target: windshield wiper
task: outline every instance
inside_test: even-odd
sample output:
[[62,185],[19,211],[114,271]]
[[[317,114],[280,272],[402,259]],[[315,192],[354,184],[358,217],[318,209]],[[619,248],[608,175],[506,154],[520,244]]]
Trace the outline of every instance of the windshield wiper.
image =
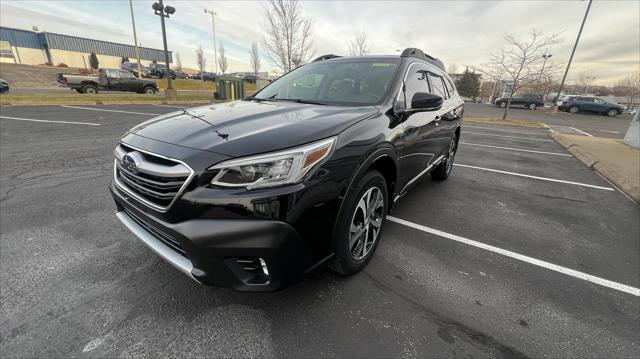
[[275,99],[273,100],[283,101],[287,101],[291,102],[307,104],[324,105],[329,105],[325,102],[317,101],[302,99],[294,99],[282,98],[278,98],[280,99]]
[[254,101],[258,102],[269,101],[271,100],[267,98],[260,98],[253,96],[248,96],[244,98],[243,97],[243,101]]

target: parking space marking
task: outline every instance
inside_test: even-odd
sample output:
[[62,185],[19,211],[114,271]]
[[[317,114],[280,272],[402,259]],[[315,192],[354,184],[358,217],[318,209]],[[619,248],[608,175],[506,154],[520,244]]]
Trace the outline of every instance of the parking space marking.
[[535,153],[542,154],[559,156],[568,157],[572,157],[572,155],[568,154],[559,153],[553,152],[540,151],[532,150],[520,149],[518,148],[506,147],[489,145],[470,143],[460,141],[459,143],[462,144],[466,145],[484,147],[500,149],[523,152]]
[[591,137],[592,137],[594,136],[586,132],[573,127],[569,127],[575,131],[588,136]]
[[587,184],[578,182],[568,181],[556,179],[537,176],[529,175],[518,173],[487,168],[461,164],[455,164],[454,162],[454,166],[476,169],[486,171],[505,174],[535,179],[553,182],[563,183],[592,188],[611,191],[614,191],[614,189],[609,187],[605,187]]
[[[505,126],[497,127],[501,125],[496,125],[496,127],[489,127],[472,125],[464,124],[463,122],[463,129],[466,128],[474,128],[487,130],[504,132],[511,133],[523,134],[532,135],[541,135],[546,137],[548,135],[545,133],[536,132],[528,131],[524,131],[515,129],[505,128],[510,126]],[[541,127],[540,130],[544,130]]]
[[134,112],[130,111],[114,110],[105,109],[91,108],[75,106],[65,105],[60,105],[61,107],[68,108],[79,109],[97,111],[112,112],[119,113],[134,114],[143,115],[147,115],[158,116],[163,114],[153,113]]
[[537,138],[524,137],[514,136],[503,135],[499,135],[484,133],[472,132],[468,131],[464,131],[463,134],[470,134],[487,136],[494,137],[508,138],[519,139],[538,141],[555,142],[554,140]]
[[614,134],[618,134],[621,132],[617,131],[603,130],[596,130],[597,132],[610,133]]
[[20,121],[36,122],[53,123],[67,124],[82,125],[96,126],[100,126],[102,124],[96,123],[79,122],[67,121],[61,121],[43,120],[33,119],[21,118],[4,116],[0,116],[0,118],[13,120]]
[[541,260],[514,252],[479,242],[466,238],[401,219],[391,216],[386,216],[387,220],[424,232],[482,249],[528,263],[537,266],[590,282],[596,284],[636,296],[640,296],[640,289],[622,284],[581,272],[565,267]]

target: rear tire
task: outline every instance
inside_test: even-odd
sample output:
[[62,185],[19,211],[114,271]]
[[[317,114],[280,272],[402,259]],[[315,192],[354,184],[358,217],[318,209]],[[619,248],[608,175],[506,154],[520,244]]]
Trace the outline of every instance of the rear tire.
[[458,145],[457,136],[454,134],[451,140],[448,151],[446,159],[441,163],[431,172],[431,176],[432,180],[437,181],[442,181],[446,180],[449,176],[453,167],[454,160]]
[[507,102],[501,102],[497,105],[501,108],[505,108],[507,104],[505,103]]
[[606,114],[610,117],[616,117],[618,115],[618,111],[615,109],[610,109]]
[[96,94],[98,93],[98,89],[96,86],[92,85],[86,85],[82,87],[82,93],[89,94]]
[[579,108],[577,106],[573,106],[569,108],[568,111],[569,112],[573,114],[575,114],[579,112]]
[[335,271],[344,275],[354,274],[363,269],[372,257],[381,237],[388,207],[388,196],[386,180],[380,172],[371,170],[366,173],[357,186],[345,199],[343,210],[336,229],[336,255],[331,267]]
[[535,110],[537,106],[535,103],[531,103],[528,105],[528,109],[533,110]]

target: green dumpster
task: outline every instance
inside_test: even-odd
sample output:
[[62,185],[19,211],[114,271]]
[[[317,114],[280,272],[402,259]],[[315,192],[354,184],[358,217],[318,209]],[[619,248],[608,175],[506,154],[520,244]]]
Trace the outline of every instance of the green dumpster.
[[214,95],[216,99],[228,101],[238,100],[245,97],[245,93],[244,84],[242,79],[234,76],[218,76],[216,79],[216,91]]

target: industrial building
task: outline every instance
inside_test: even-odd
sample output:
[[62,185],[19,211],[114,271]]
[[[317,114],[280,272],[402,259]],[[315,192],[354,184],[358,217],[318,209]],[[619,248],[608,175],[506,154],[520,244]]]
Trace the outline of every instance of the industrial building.
[[[48,32],[40,32],[4,27],[0,27],[0,62],[6,62],[29,65],[39,65],[48,63],[54,65],[64,63],[70,67],[89,68],[89,55],[93,52],[97,55],[100,67],[111,68],[120,67],[122,57],[127,57],[134,62],[136,58],[135,46]],[[165,63],[164,50],[143,47],[139,47],[142,65],[148,65],[154,61],[161,63]],[[169,51],[169,61],[172,62],[172,53]]]

